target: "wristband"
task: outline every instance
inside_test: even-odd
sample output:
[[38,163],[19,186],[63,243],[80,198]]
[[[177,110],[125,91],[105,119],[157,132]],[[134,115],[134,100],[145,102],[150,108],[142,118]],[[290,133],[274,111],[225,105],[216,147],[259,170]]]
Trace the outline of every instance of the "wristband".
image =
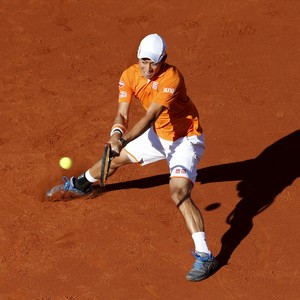
[[117,132],[120,133],[121,137],[123,134],[122,130],[118,129],[120,128],[115,128],[114,130],[113,128],[110,134],[111,137],[113,134]]
[[126,127],[121,124],[115,124],[114,126],[113,124],[110,135],[111,137],[115,132],[119,132],[121,135],[122,136],[124,135],[126,131]]
[[122,148],[124,148],[127,143],[127,141],[123,138],[121,137],[119,140],[121,144]]

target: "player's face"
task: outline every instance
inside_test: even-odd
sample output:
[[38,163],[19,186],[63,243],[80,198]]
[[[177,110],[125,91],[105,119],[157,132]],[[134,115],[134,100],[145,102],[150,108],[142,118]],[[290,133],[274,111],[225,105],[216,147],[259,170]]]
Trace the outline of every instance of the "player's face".
[[151,60],[146,58],[143,59],[139,59],[139,65],[142,76],[147,79],[152,79],[159,71],[163,62],[155,63]]

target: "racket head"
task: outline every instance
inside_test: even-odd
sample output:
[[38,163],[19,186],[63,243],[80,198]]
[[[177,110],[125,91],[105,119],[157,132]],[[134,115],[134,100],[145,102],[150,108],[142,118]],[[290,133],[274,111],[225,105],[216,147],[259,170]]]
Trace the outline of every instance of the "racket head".
[[102,163],[100,173],[100,177],[99,181],[100,187],[104,187],[106,184],[107,179],[108,177],[110,165],[112,157],[111,146],[109,143],[107,143],[104,148],[104,150],[102,158]]

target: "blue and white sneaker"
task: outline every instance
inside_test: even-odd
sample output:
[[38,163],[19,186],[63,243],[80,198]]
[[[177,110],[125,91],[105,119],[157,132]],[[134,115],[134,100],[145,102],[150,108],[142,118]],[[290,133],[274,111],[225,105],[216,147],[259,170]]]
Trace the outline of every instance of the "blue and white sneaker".
[[62,177],[63,183],[63,184],[58,185],[49,190],[46,194],[46,198],[50,198],[54,196],[62,194],[66,192],[73,198],[73,197],[77,197],[89,195],[92,191],[92,187],[89,188],[85,191],[84,192],[75,188],[74,183],[75,176],[74,178],[74,176],[69,179],[65,176]]
[[186,279],[190,281],[200,281],[208,277],[211,273],[213,271],[219,266],[218,262],[212,254],[194,252],[193,255],[194,255],[196,259],[194,264],[192,268],[188,274],[186,275]]

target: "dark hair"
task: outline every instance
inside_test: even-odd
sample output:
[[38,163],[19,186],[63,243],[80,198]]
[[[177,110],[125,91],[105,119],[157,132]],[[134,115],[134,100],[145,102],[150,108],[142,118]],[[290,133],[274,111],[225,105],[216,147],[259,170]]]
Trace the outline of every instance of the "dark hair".
[[165,54],[162,59],[161,62],[164,62],[167,58],[167,54]]

